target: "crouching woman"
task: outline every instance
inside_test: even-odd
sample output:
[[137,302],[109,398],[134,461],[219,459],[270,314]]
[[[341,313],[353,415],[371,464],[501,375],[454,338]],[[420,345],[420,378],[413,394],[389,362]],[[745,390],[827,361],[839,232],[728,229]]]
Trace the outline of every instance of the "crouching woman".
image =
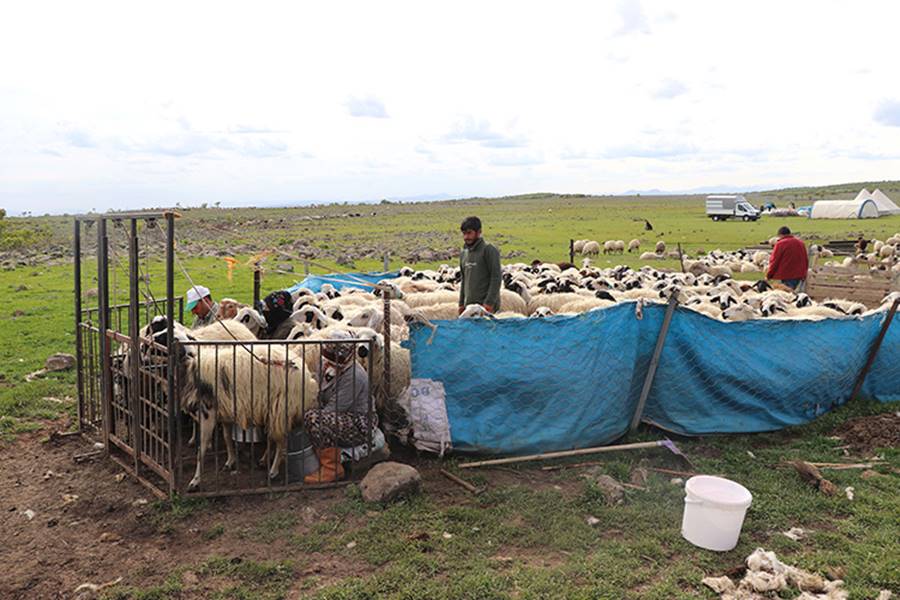
[[[322,345],[322,359],[317,376],[319,384],[318,407],[307,411],[304,418],[306,431],[315,449],[320,465],[319,471],[304,477],[304,483],[321,483],[337,481],[344,476],[340,458],[340,448],[358,446],[366,443],[369,431],[376,425],[370,421],[369,408],[369,378],[367,372],[355,359],[355,344],[336,341]],[[340,331],[332,333],[331,340],[351,339],[348,333]]]

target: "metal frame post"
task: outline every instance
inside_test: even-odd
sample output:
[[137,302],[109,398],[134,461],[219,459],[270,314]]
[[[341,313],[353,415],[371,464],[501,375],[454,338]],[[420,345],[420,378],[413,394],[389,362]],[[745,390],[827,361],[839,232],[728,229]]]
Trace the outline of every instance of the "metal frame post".
[[99,344],[100,355],[99,359],[101,368],[100,375],[100,397],[103,408],[103,441],[106,452],[109,453],[109,441],[111,412],[110,408],[111,397],[109,351],[109,341],[107,334],[109,323],[108,252],[107,222],[105,217],[99,217],[97,221],[98,298]]
[[391,314],[390,307],[391,292],[389,287],[385,286],[382,290],[384,302],[383,333],[384,344],[383,357],[384,368],[383,383],[384,396],[386,404],[389,404],[391,399],[391,322],[390,318]]
[[855,400],[860,392],[866,377],[875,360],[884,338],[900,305],[900,298],[893,301],[893,303],[877,336],[870,349],[868,357],[866,362],[858,377],[850,398],[851,401]]
[[165,216],[167,225],[166,246],[166,293],[167,299],[166,306],[167,328],[167,396],[168,416],[167,439],[169,450],[169,489],[170,495],[174,495],[177,489],[177,476],[175,466],[175,457],[180,455],[180,438],[176,434],[176,420],[181,403],[176,403],[176,392],[175,384],[176,370],[175,353],[177,348],[174,338],[174,258],[175,236],[174,226],[175,212],[167,212]]
[[75,218],[74,223],[74,242],[73,255],[74,283],[74,304],[75,326],[77,398],[78,402],[77,411],[79,432],[84,432],[85,409],[83,362],[83,341],[81,323],[82,302],[81,279],[81,222]]
[[258,265],[255,265],[253,273],[253,301],[252,306],[254,310],[258,310],[258,306],[260,301],[261,287],[261,272]]
[[574,239],[570,239],[569,242],[569,262],[573,264],[574,264]]
[[670,298],[656,344],[647,373],[636,409],[631,421],[629,432],[634,431],[639,424],[650,392],[666,338],[675,308],[678,303],[677,297],[674,293]]
[[140,390],[141,384],[139,327],[140,310],[138,298],[139,294],[138,283],[139,279],[138,260],[137,218],[131,218],[129,233],[129,337],[131,341],[131,351],[130,372],[126,375],[131,378],[130,392],[132,440],[135,476],[140,476],[140,461],[142,449]]

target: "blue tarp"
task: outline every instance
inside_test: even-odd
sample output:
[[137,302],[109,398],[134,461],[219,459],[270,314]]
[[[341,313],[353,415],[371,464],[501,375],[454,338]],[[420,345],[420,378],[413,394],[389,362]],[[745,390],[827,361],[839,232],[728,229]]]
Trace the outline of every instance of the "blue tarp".
[[870,372],[863,385],[862,395],[885,402],[900,401],[900,311],[897,312],[891,325],[888,329]]
[[316,293],[320,291],[323,284],[329,283],[337,289],[350,288],[363,289],[367,291],[372,291],[371,286],[359,283],[362,281],[372,284],[385,279],[393,279],[400,275],[396,272],[388,272],[384,273],[374,272],[368,273],[357,273],[318,275],[310,275],[286,291],[293,292],[301,287],[305,287]]
[[[636,406],[666,308],[657,304],[643,308],[643,319],[636,319],[633,302],[572,317],[552,317],[548,319],[437,321],[438,329],[429,345],[430,329],[413,325],[407,347],[411,349],[412,377],[440,380],[444,385],[453,446],[456,451],[512,454],[551,451],[609,443],[626,432]],[[769,431],[810,421],[847,400],[885,317],[883,313],[858,319],[814,321],[763,320],[726,324],[685,309],[676,309],[644,413],[643,420],[681,434],[699,434]],[[900,370],[896,358],[900,349],[900,322],[892,326],[862,392],[883,401],[900,400]]]

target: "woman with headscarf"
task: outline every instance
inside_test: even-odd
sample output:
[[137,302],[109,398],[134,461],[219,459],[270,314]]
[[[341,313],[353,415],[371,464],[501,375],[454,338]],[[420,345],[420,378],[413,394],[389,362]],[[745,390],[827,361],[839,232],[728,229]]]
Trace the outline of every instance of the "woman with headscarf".
[[320,483],[331,482],[341,479],[344,474],[340,459],[340,448],[359,446],[366,443],[370,432],[375,426],[376,415],[370,413],[369,378],[365,369],[355,359],[356,343],[342,341],[352,339],[350,333],[345,331],[334,331],[329,337],[329,343],[322,345],[321,360],[316,377],[319,384],[318,407],[308,410],[304,416],[305,428],[311,440],[320,464],[320,470],[303,478],[306,483]]
[[286,339],[291,330],[295,324],[290,318],[292,311],[292,301],[290,293],[284,290],[273,292],[266,296],[263,302],[262,315],[266,321],[267,325],[264,338],[268,339]]

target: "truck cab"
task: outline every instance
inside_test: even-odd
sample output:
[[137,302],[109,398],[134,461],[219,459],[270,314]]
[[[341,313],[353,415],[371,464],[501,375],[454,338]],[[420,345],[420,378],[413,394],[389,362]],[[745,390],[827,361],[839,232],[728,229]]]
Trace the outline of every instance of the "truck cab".
[[744,196],[740,195],[709,195],[706,200],[706,215],[715,221],[723,221],[729,218],[736,218],[746,221],[757,221],[760,215],[759,211],[748,202]]

